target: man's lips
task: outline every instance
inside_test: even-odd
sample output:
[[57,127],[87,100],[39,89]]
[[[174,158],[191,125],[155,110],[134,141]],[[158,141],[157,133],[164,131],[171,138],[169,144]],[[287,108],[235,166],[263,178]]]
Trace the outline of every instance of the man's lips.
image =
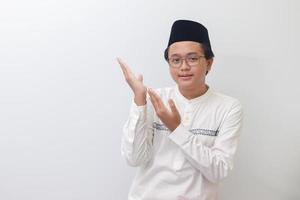
[[183,75],[177,75],[180,77],[189,77],[194,75],[192,74],[187,74]]
[[180,80],[185,81],[191,80],[193,75],[194,74],[184,74],[182,75],[178,75]]

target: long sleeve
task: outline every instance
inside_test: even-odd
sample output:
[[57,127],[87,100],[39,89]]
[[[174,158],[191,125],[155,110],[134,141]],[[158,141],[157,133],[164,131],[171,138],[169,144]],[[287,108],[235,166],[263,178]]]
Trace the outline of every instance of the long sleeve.
[[137,106],[133,100],[130,108],[129,117],[123,127],[123,134],[121,144],[121,153],[122,155],[130,166],[139,166],[147,163],[151,157],[153,134],[152,121],[153,123],[153,113],[151,108],[148,103],[142,106]]
[[233,167],[233,159],[236,151],[238,140],[240,133],[242,125],[242,108],[241,104],[237,100],[232,105],[230,110],[227,113],[224,120],[219,129],[219,133],[215,140],[214,145],[210,147],[204,145],[197,139],[197,135],[191,134],[187,128],[181,124],[169,135],[169,138],[179,146],[182,150],[187,160],[197,169],[210,181],[216,183],[220,181],[227,176],[229,172]]

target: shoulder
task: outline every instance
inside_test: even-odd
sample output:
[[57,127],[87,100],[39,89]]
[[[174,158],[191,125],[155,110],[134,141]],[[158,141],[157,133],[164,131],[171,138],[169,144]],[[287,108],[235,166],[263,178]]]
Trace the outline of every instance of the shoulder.
[[242,110],[243,107],[241,101],[238,99],[229,95],[220,92],[214,91],[210,92],[212,93],[211,98],[211,102],[221,107],[226,108],[227,112],[228,111],[235,109],[233,110]]

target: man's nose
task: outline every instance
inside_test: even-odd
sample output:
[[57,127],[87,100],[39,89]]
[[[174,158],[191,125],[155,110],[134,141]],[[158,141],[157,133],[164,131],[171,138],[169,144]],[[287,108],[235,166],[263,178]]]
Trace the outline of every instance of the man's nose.
[[180,66],[180,70],[184,71],[182,70],[188,70],[192,67],[190,66],[189,66],[186,59],[183,59],[182,61],[182,65]]

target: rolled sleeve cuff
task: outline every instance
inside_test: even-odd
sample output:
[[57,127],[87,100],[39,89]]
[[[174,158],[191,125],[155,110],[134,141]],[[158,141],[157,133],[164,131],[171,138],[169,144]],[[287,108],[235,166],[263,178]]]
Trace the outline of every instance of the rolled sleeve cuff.
[[144,119],[146,115],[147,105],[147,104],[141,106],[137,106],[135,102],[134,101],[133,99],[131,105],[130,115],[137,120],[140,119]]

